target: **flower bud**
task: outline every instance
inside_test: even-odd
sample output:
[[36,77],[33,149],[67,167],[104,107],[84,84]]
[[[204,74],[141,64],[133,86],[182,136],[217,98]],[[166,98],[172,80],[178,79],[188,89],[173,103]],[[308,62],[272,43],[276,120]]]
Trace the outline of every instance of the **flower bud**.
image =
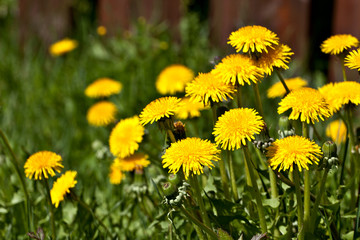
[[170,182],[166,182],[162,185],[162,189],[164,194],[167,198],[173,198],[177,193],[177,189],[175,185]]
[[326,141],[322,146],[322,150],[324,154],[324,157],[330,158],[335,157],[337,157],[337,147],[335,143],[331,141]]
[[182,181],[181,176],[180,176],[177,174],[170,174],[167,179],[169,182],[176,186],[180,184]]
[[281,131],[285,131],[285,130],[287,131],[291,129],[291,124],[287,116],[281,116],[279,119],[279,128]]

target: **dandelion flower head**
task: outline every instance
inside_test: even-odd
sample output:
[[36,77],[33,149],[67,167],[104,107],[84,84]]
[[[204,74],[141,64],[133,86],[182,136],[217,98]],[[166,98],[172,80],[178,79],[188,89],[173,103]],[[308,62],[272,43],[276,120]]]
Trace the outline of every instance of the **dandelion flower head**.
[[56,170],[59,174],[60,173],[62,168],[63,168],[61,156],[53,152],[49,151],[39,151],[39,152],[32,154],[27,160],[24,166],[26,178],[27,176],[30,180],[34,176],[35,180],[40,179],[41,181],[42,177],[48,178],[48,175],[53,176],[57,173],[55,173]]
[[[279,81],[271,86],[267,91],[267,97],[270,98],[283,97],[286,93],[286,91],[282,83]],[[308,85],[307,81],[303,79],[300,77],[297,77],[293,78],[285,79],[285,82],[287,86],[290,91],[301,88]]]
[[92,106],[89,109],[87,113],[87,119],[89,123],[90,124],[96,126],[106,126],[112,123],[116,120],[115,115],[116,117],[117,110],[116,105],[111,102],[107,101],[101,101],[97,103],[96,103]]
[[328,125],[326,129],[326,136],[332,138],[330,139],[338,145],[345,141],[346,139],[346,133],[347,129],[346,126],[342,120],[337,120],[333,121],[329,124]]
[[193,80],[194,76],[194,75],[193,71],[185,66],[179,64],[175,64],[167,67],[163,70],[161,72],[158,77],[156,81],[156,88],[159,93],[163,95],[168,94],[172,95],[176,93],[177,92],[183,92],[187,83]]
[[109,177],[110,183],[116,185],[121,183],[121,182],[125,177],[125,175],[122,170],[121,165],[119,165],[119,161],[115,159],[112,164],[111,163]]
[[255,138],[254,135],[260,133],[264,125],[262,118],[254,109],[246,108],[238,108],[236,109],[232,109],[226,112],[218,118],[218,120],[215,125],[213,133],[217,145],[221,145],[221,148],[231,150],[239,149],[242,145],[246,145],[246,140],[250,141]]
[[101,36],[102,36],[106,35],[107,31],[106,27],[102,26],[98,26],[97,29],[97,34]]
[[345,62],[344,64],[351,69],[358,69],[356,70],[360,71],[360,49],[358,49],[350,52],[345,58]]
[[181,166],[186,180],[190,174],[196,174],[200,175],[203,171],[204,166],[211,168],[215,165],[211,162],[220,160],[219,156],[220,150],[216,146],[208,140],[201,140],[203,139],[192,137],[194,138],[186,138],[171,144],[162,157],[163,168],[169,168],[169,173],[177,173]]
[[138,169],[142,169],[150,164],[150,162],[148,159],[148,155],[141,153],[137,153],[130,156],[123,158],[116,158],[114,161],[114,165],[116,165],[116,164],[120,166],[122,171],[132,171]]
[[66,38],[66,39],[61,40],[52,44],[49,49],[51,55],[54,56],[59,56],[64,54],[73,50],[78,46],[78,42],[77,41]]
[[294,54],[288,46],[283,44],[280,44],[271,49],[269,49],[267,53],[263,53],[257,61],[258,66],[267,74],[270,75],[273,71],[274,68],[284,69],[288,69],[289,68],[287,64],[288,64],[290,60],[290,56]]
[[122,89],[122,84],[119,82],[109,78],[100,78],[96,80],[85,89],[85,94],[87,97],[94,98],[99,98],[108,97],[112,95],[120,93]]
[[186,96],[190,96],[190,98],[198,102],[202,102],[206,105],[210,105],[210,101],[215,102],[220,102],[229,99],[233,99],[232,94],[236,92],[236,90],[233,85],[224,83],[221,79],[211,72],[207,73],[201,73],[191,82],[187,84],[186,89]]
[[278,169],[279,171],[283,170],[284,171],[290,169],[292,172],[295,164],[301,172],[303,167],[308,170],[308,165],[313,163],[318,164],[319,158],[322,154],[320,147],[312,141],[304,137],[295,135],[296,136],[291,136],[281,139],[279,139],[272,143],[267,149],[266,155],[268,158],[269,164],[272,169]]
[[347,82],[330,83],[325,85],[319,89],[321,93],[325,98],[329,104],[331,108],[334,112],[338,110],[344,105],[351,103],[356,105],[360,105],[360,83],[352,81],[345,81]]
[[162,118],[168,118],[175,114],[179,107],[180,99],[176,97],[163,97],[155,100],[149,103],[143,110],[139,115],[141,124],[144,125],[158,121]]
[[263,71],[256,65],[255,61],[244,55],[240,54],[233,54],[224,58],[221,62],[217,64],[212,72],[218,77],[222,79],[226,84],[231,84],[233,85],[238,84],[243,86],[246,83],[250,85],[251,82],[256,83],[263,77]]
[[112,130],[109,138],[109,142],[110,150],[113,155],[118,157],[123,158],[132,154],[139,148],[139,143],[142,141],[145,129],[140,123],[139,119],[136,115],[135,117],[127,118],[120,121],[116,125]]
[[60,202],[64,200],[64,196],[66,196],[66,194],[70,193],[70,188],[74,188],[77,182],[75,179],[77,172],[75,171],[66,171],[63,175],[58,178],[54,183],[50,193],[52,204],[54,204],[56,208],[58,207]]
[[296,120],[300,118],[302,122],[306,121],[309,125],[310,121],[313,123],[320,120],[318,119],[324,120],[324,118],[330,117],[331,113],[329,106],[325,99],[319,91],[311,88],[306,87],[304,88],[296,89],[291,92],[284,98],[283,98],[279,104],[278,111],[279,114],[283,113],[288,110],[293,109],[288,119]]
[[342,53],[343,51],[352,47],[357,47],[359,44],[359,40],[355,37],[351,35],[347,34],[338,34],[340,35],[335,35],[330,37],[323,42],[320,47],[322,52],[327,54],[336,55]]
[[183,98],[182,98],[178,109],[176,112],[176,117],[179,119],[187,119],[197,117],[201,116],[200,115],[200,111],[204,109],[205,109],[205,107],[203,103],[192,99],[187,97]]
[[274,45],[278,45],[279,39],[275,33],[266,28],[262,26],[258,26],[254,25],[255,26],[246,26],[241,28],[236,31],[231,33],[228,43],[235,48],[237,52],[243,51],[245,53],[249,51],[254,52],[256,51],[260,53],[269,51],[267,49],[269,46],[270,48]]

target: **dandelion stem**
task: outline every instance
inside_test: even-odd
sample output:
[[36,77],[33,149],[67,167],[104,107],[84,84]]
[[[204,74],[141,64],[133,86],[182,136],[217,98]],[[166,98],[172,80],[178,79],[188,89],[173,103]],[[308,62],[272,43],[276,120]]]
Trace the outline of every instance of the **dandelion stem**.
[[176,141],[175,137],[173,133],[170,129],[166,129],[166,132],[172,143],[175,143]]
[[344,58],[342,60],[342,68],[343,80],[346,81],[347,81],[346,70],[345,72]]
[[252,84],[253,89],[255,94],[255,101],[256,107],[260,115],[264,118],[263,109],[260,95],[259,91],[258,84]]
[[50,214],[51,227],[52,231],[52,239],[56,240],[56,232],[54,215],[54,211],[53,206],[51,201],[50,190],[48,182],[43,173],[43,182],[46,189],[46,196],[48,201]]
[[[308,230],[310,222],[310,209],[311,211],[310,202],[310,171],[305,169],[304,172],[304,230],[303,228],[304,235]],[[303,137],[307,138],[308,136],[308,127],[306,123],[307,122],[302,122],[302,129]]]
[[242,101],[241,96],[242,98],[241,94],[241,90],[240,86],[237,87],[236,98],[237,102],[237,106],[239,109],[242,105]]
[[212,229],[205,225],[196,218],[189,212],[183,207],[185,206],[181,206],[180,209],[186,216],[191,221],[201,228],[203,230],[213,239],[218,239],[218,237],[214,231]]
[[230,171],[230,176],[231,184],[233,195],[235,201],[236,203],[239,199],[237,188],[236,182],[236,178],[233,165],[233,159],[230,151],[227,151],[227,157],[229,161]]
[[253,170],[253,168],[249,151],[246,145],[242,147],[244,152],[245,158],[245,166],[246,164],[249,172],[251,183],[250,187],[254,188],[252,192],[254,199],[255,197],[259,217],[260,223],[260,225],[262,233],[266,233],[267,232],[267,228],[264,210],[260,193],[258,187]]
[[290,92],[290,91],[287,85],[286,84],[284,79],[282,75],[279,71],[279,70],[275,68],[275,71],[281,82],[286,91],[286,94],[289,94]]
[[298,239],[300,240],[304,240],[304,230],[303,228],[304,224],[303,219],[304,221],[304,214],[302,201],[302,197],[300,187],[299,172],[297,167],[295,167],[293,171],[293,176],[294,180],[296,197],[297,201],[298,219]]
[[320,184],[320,189],[316,197],[316,198],[313,209],[313,214],[311,217],[311,221],[309,227],[310,225],[310,233],[313,233],[316,226],[315,227],[315,223],[317,215],[319,205],[322,198],[323,192],[324,194],[326,179],[327,179],[327,175],[329,171],[329,169],[327,168],[325,168]]
[[25,180],[20,170],[19,166],[19,162],[16,155],[15,154],[9,143],[7,138],[3,132],[4,131],[0,130],[0,135],[6,147],[10,153],[11,155],[11,161],[15,168],[17,174],[22,186],[25,197],[25,212],[27,219],[27,231],[30,231],[31,227],[30,208],[30,200],[26,185]]
[[211,229],[211,224],[207,213],[205,207],[203,200],[201,196],[201,189],[196,175],[191,175],[189,178],[191,186],[195,195],[197,202],[198,206],[199,204],[200,211],[202,218],[204,225]]

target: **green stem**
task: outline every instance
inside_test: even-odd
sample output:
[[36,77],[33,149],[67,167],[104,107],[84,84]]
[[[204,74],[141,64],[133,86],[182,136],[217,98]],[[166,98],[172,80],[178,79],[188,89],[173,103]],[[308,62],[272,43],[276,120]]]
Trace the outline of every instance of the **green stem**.
[[[269,167],[268,169],[270,181],[271,193],[271,198],[273,199],[277,199],[278,195],[277,180],[277,178],[273,170]],[[275,225],[274,230],[274,237],[277,238],[281,236],[280,232],[279,231]],[[277,217],[279,214],[279,208],[277,208],[275,214]]]
[[50,213],[50,217],[52,233],[52,239],[56,240],[56,232],[54,215],[54,211],[53,206],[51,201],[50,190],[48,182],[43,173],[43,182],[45,186],[46,190],[46,196],[48,201]]
[[267,231],[267,227],[266,223],[265,214],[264,210],[260,193],[258,187],[253,170],[252,162],[251,161],[251,157],[248,149],[247,146],[243,146],[243,150],[244,152],[246,165],[248,166],[249,176],[250,174],[251,185],[250,185],[253,189],[253,194],[256,201],[257,208],[260,222],[260,225],[262,233],[266,233]]
[[[309,228],[310,220],[310,209],[311,211],[310,202],[310,171],[305,169],[304,172],[304,227],[303,231],[305,235],[306,234]],[[303,137],[308,138],[308,127],[306,123],[307,122],[302,122],[302,133]]]
[[197,202],[197,203],[199,206],[202,219],[205,225],[206,226],[211,229],[211,224],[207,213],[205,207],[201,194],[201,189],[199,184],[198,179],[196,175],[191,175],[189,178],[191,186],[195,195]]
[[233,159],[230,151],[227,151],[227,156],[229,161],[230,175],[231,184],[233,195],[235,201],[236,203],[239,199],[237,188],[236,182],[236,178],[235,174],[234,169]]
[[303,228],[304,224],[303,219],[304,221],[304,214],[302,201],[302,197],[300,187],[299,173],[297,167],[295,167],[293,172],[293,176],[294,180],[296,197],[297,201],[298,219],[298,239],[300,240],[304,240],[304,230]]
[[347,81],[347,76],[346,75],[344,61],[344,57],[342,60],[342,68],[343,80],[346,81]]
[[283,77],[279,71],[279,70],[275,68],[275,71],[281,82],[286,91],[286,94],[289,94],[290,92],[289,88],[288,87],[285,82],[284,78]]
[[188,219],[198,226],[203,230],[213,239],[218,239],[218,237],[217,235],[212,229],[205,225],[196,218],[189,212],[183,207],[185,206],[181,206],[180,209]]
[[226,174],[225,159],[223,158],[219,161],[218,161],[220,169],[220,172],[222,185],[224,192],[225,198],[228,200],[230,200],[230,195],[228,181],[227,172]]
[[313,233],[316,226],[315,225],[317,214],[320,202],[325,189],[325,185],[327,177],[327,175],[329,171],[330,170],[326,168],[324,171],[320,184],[320,186],[318,194],[317,194],[313,209],[313,215],[311,216],[310,227],[310,233]]
[[172,143],[175,143],[176,141],[175,137],[173,133],[170,129],[166,129],[166,132],[170,139]]
[[104,229],[109,236],[112,237],[112,235],[111,233],[99,217],[96,215],[95,214],[90,207],[91,206],[89,206],[79,198],[76,196],[74,192],[70,191],[70,193],[74,199],[75,200],[84,208],[95,218]]
[[26,185],[25,180],[20,170],[19,166],[19,162],[14,152],[9,143],[7,138],[3,132],[4,131],[0,130],[0,135],[6,147],[10,153],[11,155],[11,161],[15,168],[17,174],[22,186],[25,197],[25,212],[27,220],[27,231],[30,231],[31,227],[30,208],[30,201],[29,196]]
[[242,105],[242,101],[241,96],[242,98],[241,93],[241,89],[239,85],[237,88],[236,96],[237,104],[238,109],[239,107],[240,109]]
[[259,91],[258,84],[252,84],[253,89],[255,94],[255,101],[256,107],[260,115],[264,118],[263,109],[260,95]]

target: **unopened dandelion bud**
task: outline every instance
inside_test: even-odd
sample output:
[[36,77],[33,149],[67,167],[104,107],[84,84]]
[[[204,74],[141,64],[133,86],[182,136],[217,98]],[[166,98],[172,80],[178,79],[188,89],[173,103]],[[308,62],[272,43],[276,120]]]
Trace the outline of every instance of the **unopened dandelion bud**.
[[186,134],[185,125],[180,121],[178,121],[174,123],[174,129],[173,133],[175,137],[176,140],[181,140],[186,138]]
[[164,194],[168,199],[172,199],[175,198],[175,197],[177,193],[177,189],[175,185],[170,182],[166,182],[162,185],[162,189]]
[[335,143],[331,141],[329,141],[325,142],[322,146],[322,150],[324,154],[324,157],[330,158],[333,157],[337,157],[337,147]]
[[328,169],[331,171],[337,168],[339,164],[339,160],[337,154],[337,148],[335,143],[331,141],[328,141],[323,144],[322,149],[324,156],[319,166],[320,169]]
[[180,178],[179,174],[170,174],[167,179],[169,182],[176,186],[180,184],[182,181],[181,176]]
[[291,129],[291,124],[287,116],[281,116],[279,119],[279,129],[282,131],[286,131]]

